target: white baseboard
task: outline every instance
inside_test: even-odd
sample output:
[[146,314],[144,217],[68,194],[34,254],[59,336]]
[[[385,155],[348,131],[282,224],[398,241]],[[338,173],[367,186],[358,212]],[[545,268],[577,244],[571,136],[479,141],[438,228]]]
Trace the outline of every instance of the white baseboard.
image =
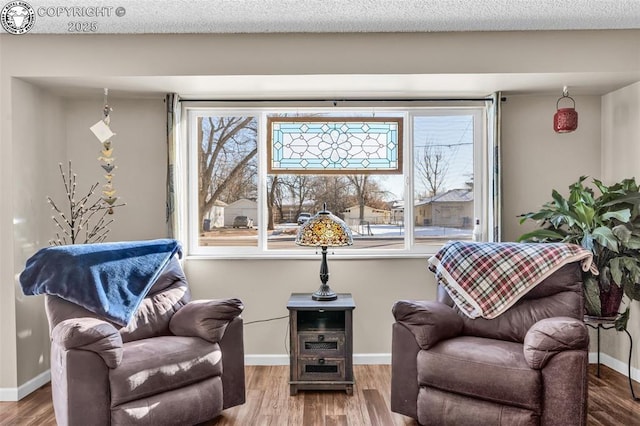
[[[621,361],[606,354],[602,353],[600,355],[600,363],[610,368],[627,377],[629,373],[628,364],[625,362]],[[636,381],[640,383],[640,370],[632,367],[631,370],[631,378]],[[589,363],[593,364],[597,364],[597,352],[589,352]]]
[[373,353],[369,354],[365,353],[366,354],[354,354],[353,360],[354,364],[361,365],[373,365],[382,364],[391,365],[391,353]]
[[0,388],[0,402],[5,402],[16,401],[18,400],[17,396],[18,392],[17,388]]
[[254,354],[250,355],[245,355],[245,365],[289,365],[289,355],[281,354]]
[[0,401],[18,401],[51,381],[50,370],[47,370],[23,384],[17,388],[0,388]]

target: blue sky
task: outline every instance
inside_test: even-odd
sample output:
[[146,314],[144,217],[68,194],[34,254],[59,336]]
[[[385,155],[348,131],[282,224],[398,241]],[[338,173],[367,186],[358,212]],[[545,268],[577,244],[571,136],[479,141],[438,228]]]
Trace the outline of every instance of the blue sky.
[[[427,144],[434,145],[449,157],[449,164],[445,180],[445,190],[464,188],[466,182],[470,179],[473,172],[473,115],[432,115],[415,117],[413,137],[414,141],[414,153],[422,149]],[[388,199],[404,199],[402,175],[379,176],[378,180],[386,191],[390,191],[393,195]],[[415,191],[420,192],[424,189],[417,178]]]

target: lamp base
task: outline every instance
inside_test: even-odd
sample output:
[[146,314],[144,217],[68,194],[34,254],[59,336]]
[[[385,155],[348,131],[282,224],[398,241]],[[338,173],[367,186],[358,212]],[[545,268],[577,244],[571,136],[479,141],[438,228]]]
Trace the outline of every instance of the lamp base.
[[332,291],[328,285],[322,285],[317,291],[312,294],[312,299],[316,301],[329,301],[336,300],[338,297],[336,293]]

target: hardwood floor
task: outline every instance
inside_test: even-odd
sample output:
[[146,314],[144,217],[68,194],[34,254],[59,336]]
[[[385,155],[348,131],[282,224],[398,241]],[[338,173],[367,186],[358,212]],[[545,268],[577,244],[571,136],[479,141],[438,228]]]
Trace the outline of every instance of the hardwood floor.
[[[232,425],[253,426],[312,425],[335,426],[343,425],[360,426],[385,426],[418,425],[411,419],[391,412],[389,399],[390,365],[355,365],[354,370],[356,381],[353,397],[341,391],[323,392],[302,391],[296,396],[289,396],[288,366],[248,366],[246,370],[247,400],[244,405],[227,410],[218,418],[201,426],[228,426]],[[595,365],[590,367],[588,426],[640,426],[640,403],[632,400],[626,377],[605,366],[601,366],[601,378],[595,377]],[[0,426],[21,425],[39,426],[56,425],[52,406],[50,385],[46,385],[18,402],[0,402]],[[636,395],[640,394],[640,385],[636,383]]]
[[[588,426],[623,425],[631,425],[636,426],[640,425],[640,401],[636,401],[632,400],[629,384],[627,377],[605,366],[601,366],[600,371],[600,378],[596,377],[596,365],[590,365],[589,385],[588,418]],[[636,397],[640,397],[640,386],[637,382],[633,382]]]

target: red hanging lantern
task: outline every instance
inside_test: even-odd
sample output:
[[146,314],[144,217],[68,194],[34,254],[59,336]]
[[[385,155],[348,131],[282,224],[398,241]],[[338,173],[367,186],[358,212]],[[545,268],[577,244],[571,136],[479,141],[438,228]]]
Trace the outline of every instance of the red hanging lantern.
[[[554,116],[553,124],[555,133],[568,133],[576,130],[578,126],[578,114],[575,108],[575,100],[568,95],[567,87],[564,87],[563,96],[558,99],[556,106],[557,110]],[[560,108],[559,105],[563,99],[567,99],[572,102],[573,106],[571,107]]]

